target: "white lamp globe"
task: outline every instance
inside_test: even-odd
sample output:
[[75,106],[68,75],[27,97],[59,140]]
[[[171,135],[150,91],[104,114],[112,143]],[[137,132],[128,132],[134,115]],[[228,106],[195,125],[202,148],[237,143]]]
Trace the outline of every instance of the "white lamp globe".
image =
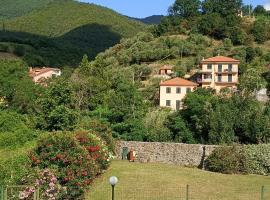
[[111,178],[110,176],[109,183],[113,186],[115,186],[116,185],[118,181],[117,177],[113,176]]

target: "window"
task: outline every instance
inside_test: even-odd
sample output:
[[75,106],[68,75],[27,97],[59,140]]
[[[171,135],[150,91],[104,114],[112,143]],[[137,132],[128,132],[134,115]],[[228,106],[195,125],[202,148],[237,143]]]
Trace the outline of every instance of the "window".
[[222,72],[222,64],[218,64],[218,72]]
[[176,93],[179,94],[181,93],[181,88],[179,87],[176,88]]
[[207,70],[212,70],[212,64],[207,64]]
[[204,79],[212,79],[212,75],[210,74],[204,74]]
[[220,73],[218,76],[218,82],[222,82],[222,75]]
[[181,101],[180,100],[176,100],[176,110],[180,110],[181,106]]
[[232,72],[232,64],[228,64],[228,72]]
[[228,82],[232,82],[232,74],[229,74],[228,77]]
[[171,93],[171,88],[170,87],[166,87],[166,93]]
[[186,93],[190,93],[191,92],[191,88],[186,88]]
[[171,101],[170,100],[166,100],[166,106],[170,107],[171,105]]

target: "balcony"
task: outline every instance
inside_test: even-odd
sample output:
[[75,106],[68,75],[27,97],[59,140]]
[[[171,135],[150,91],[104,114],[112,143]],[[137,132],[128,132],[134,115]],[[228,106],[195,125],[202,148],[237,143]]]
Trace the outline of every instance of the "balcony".
[[199,70],[199,73],[204,74],[212,74],[212,70]]
[[237,74],[238,72],[239,71],[234,69],[230,70],[228,69],[224,69],[221,71],[219,70],[214,73],[219,74]]
[[234,81],[229,82],[227,79],[227,81],[221,80],[215,80],[216,85],[217,84],[228,85],[234,85],[238,83]]
[[211,83],[212,81],[212,79],[204,79],[198,78],[197,81],[199,83]]

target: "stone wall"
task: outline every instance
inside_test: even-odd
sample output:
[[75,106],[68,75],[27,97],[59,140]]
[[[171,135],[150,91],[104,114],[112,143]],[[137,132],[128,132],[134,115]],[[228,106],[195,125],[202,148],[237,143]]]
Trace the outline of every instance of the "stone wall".
[[116,153],[117,159],[122,159],[122,148],[127,146],[130,151],[131,147],[137,154],[137,161],[145,163],[148,162],[152,162],[172,164],[187,166],[203,167],[204,160],[206,159],[217,146],[211,145],[190,144],[174,143],[141,142],[137,142],[131,141],[130,142],[124,141],[119,141],[116,146]]

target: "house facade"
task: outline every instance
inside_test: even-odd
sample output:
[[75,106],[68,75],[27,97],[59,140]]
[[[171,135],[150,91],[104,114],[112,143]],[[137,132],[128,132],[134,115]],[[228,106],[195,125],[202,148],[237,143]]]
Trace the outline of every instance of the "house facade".
[[199,84],[180,78],[175,78],[160,83],[160,107],[168,107],[174,110],[179,110],[183,108],[182,100],[183,100],[187,93],[192,92],[195,90],[198,85]]
[[215,57],[210,58],[206,59],[203,59],[200,64],[200,77],[197,81],[200,85],[201,87],[206,88],[212,88],[216,90],[218,92],[223,88],[237,89],[238,79],[238,70],[240,62],[241,61],[232,58],[221,56],[217,56]]
[[47,79],[55,77],[61,76],[61,70],[57,68],[50,68],[44,67],[42,68],[30,68],[29,71],[29,75],[35,83],[41,83],[45,81]]
[[168,65],[165,65],[159,69],[159,75],[171,75],[173,72],[173,67]]

